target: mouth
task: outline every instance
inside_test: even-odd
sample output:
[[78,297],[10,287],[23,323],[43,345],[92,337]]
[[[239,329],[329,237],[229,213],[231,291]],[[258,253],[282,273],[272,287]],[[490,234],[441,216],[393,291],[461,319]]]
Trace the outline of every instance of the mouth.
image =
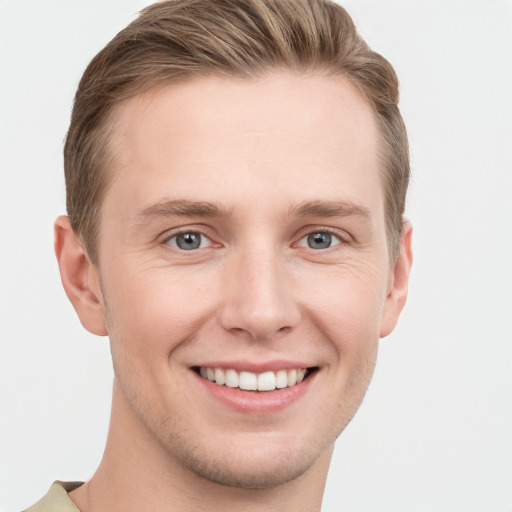
[[203,379],[221,386],[244,391],[261,392],[271,392],[277,390],[294,387],[308,379],[318,370],[318,367],[283,369],[258,373],[231,368],[209,367],[200,366],[192,369]]

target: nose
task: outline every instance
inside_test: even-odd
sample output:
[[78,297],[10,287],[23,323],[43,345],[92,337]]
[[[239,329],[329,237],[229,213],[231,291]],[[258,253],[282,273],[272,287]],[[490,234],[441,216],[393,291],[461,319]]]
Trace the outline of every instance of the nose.
[[296,292],[292,277],[283,258],[271,251],[248,252],[226,266],[224,286],[224,300],[220,317],[222,327],[231,332],[239,334],[245,334],[254,340],[263,341],[269,340],[292,329],[299,323],[301,316],[295,293]]

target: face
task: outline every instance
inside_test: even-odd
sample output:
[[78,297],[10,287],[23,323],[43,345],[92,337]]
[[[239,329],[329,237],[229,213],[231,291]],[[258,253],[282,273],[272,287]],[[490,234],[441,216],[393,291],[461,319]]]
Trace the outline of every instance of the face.
[[330,452],[335,439],[356,412],[372,375],[380,335],[385,335],[397,315],[389,305],[394,276],[385,236],[384,197],[378,170],[376,125],[369,106],[352,84],[342,78],[275,73],[257,81],[208,78],[168,86],[125,102],[116,111],[114,140],[117,173],[102,207],[97,277],[100,299],[111,341],[120,411],[159,445],[162,455],[209,479],[231,485],[261,487],[279,484],[297,477]]

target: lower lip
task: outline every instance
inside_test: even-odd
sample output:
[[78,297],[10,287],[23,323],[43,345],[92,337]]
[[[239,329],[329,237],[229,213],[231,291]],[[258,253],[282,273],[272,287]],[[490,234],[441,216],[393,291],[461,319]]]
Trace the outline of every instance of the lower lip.
[[262,392],[254,391],[246,391],[217,384],[201,377],[192,370],[199,384],[216,399],[230,408],[238,412],[248,414],[269,414],[274,413],[286,408],[299,399],[306,393],[311,383],[317,375],[318,371],[311,375],[302,382],[291,387]]

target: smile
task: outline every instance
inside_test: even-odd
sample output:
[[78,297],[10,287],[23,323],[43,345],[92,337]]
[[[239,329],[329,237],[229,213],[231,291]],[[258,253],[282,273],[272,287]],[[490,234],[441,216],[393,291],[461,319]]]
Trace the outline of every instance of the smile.
[[226,386],[230,388],[236,388],[247,391],[273,391],[277,389],[282,389],[295,386],[303,381],[313,369],[300,368],[292,369],[283,369],[275,371],[267,371],[259,374],[247,371],[239,371],[232,369],[205,367],[200,367],[198,370],[199,375],[204,379],[222,386]]

